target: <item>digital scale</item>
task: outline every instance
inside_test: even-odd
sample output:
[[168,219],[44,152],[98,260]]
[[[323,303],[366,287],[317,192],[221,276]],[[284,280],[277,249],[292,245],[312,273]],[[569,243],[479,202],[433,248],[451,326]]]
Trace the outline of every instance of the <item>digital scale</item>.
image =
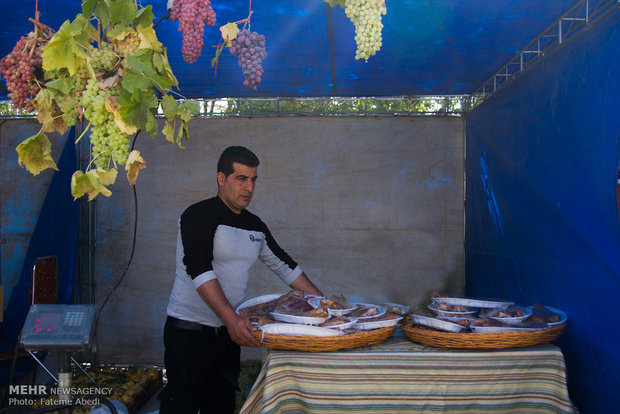
[[[71,390],[73,374],[70,366],[72,361],[83,370],[80,364],[71,356],[72,352],[86,351],[94,345],[94,335],[98,312],[98,305],[68,304],[33,304],[29,311],[24,324],[20,340],[21,345],[57,383],[60,390]],[[32,351],[55,351],[59,357],[58,373],[55,377]],[[58,401],[63,404],[62,408],[52,406],[48,411],[57,411],[63,414],[72,412],[72,402],[70,393],[64,394],[58,394]],[[115,408],[106,398],[101,398],[114,414],[118,413]],[[37,409],[37,413],[43,412]]]
[[26,350],[43,350],[48,351],[52,350],[83,351],[88,349],[92,346],[94,337],[94,328],[97,312],[97,305],[65,304],[35,304],[32,305],[25,321],[20,343]]

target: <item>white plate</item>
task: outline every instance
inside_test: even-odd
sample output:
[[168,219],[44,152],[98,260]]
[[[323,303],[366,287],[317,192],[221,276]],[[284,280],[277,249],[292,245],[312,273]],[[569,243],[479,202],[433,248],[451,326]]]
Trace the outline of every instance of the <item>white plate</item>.
[[273,300],[278,298],[284,295],[285,294],[267,294],[261,296],[250,299],[244,302],[236,308],[236,312],[239,313],[239,310],[248,307],[253,306]]
[[498,309],[488,315],[489,318],[508,324],[520,323],[532,315],[532,311],[533,310],[518,306],[513,307],[520,309],[524,312],[524,316],[516,317],[500,317],[492,316],[503,309]]
[[[563,311],[557,308],[551,307],[552,306],[543,305],[544,307],[550,311],[559,315],[560,319],[560,321],[556,322],[548,322],[547,324],[550,326],[558,325],[567,321],[567,314]],[[533,313],[533,305],[527,307],[527,309],[531,310]]]
[[428,305],[428,309],[429,309],[434,312],[441,316],[445,317],[446,316],[451,316],[453,317],[458,315],[459,316],[473,315],[474,314],[479,311],[476,309],[472,309],[468,307],[469,310],[465,312],[450,311],[437,309],[435,305],[437,304],[433,303]]
[[[335,309],[327,308],[328,314],[331,316],[344,316],[356,308],[354,307],[350,308],[344,309]],[[326,297],[314,297],[309,299],[308,298],[307,302],[316,309],[320,306],[320,301]]]
[[325,317],[315,317],[303,316],[291,315],[273,312],[270,312],[270,314],[276,321],[291,323],[295,324],[312,325],[318,325],[324,322],[329,318]]
[[336,336],[341,335],[344,333],[337,329],[332,329],[321,327],[288,323],[273,323],[265,325],[261,328],[262,332],[273,334],[295,335],[310,336]]
[[476,318],[474,317],[455,317],[443,316],[439,316],[437,317],[447,321],[457,323],[460,321],[466,320],[470,321],[470,323],[476,320]]
[[410,316],[413,321],[418,324],[434,328],[442,331],[451,332],[460,332],[466,329],[464,326],[455,323],[421,315],[411,314]]
[[[408,306],[405,306],[400,304],[394,303],[387,302],[383,303],[383,305],[386,309],[387,312],[400,313],[401,315],[405,315],[409,313],[410,309]],[[392,309],[398,309],[398,312],[393,312]]]
[[359,320],[357,321],[363,322],[364,319],[366,319],[380,316],[385,314],[386,312],[385,308],[381,306],[373,304],[356,302],[357,303],[350,303],[355,306],[353,309],[354,311],[356,306],[358,305],[362,305],[368,307],[374,307],[378,309],[378,314],[366,317],[355,317]]
[[453,297],[432,297],[432,301],[435,303],[439,303],[443,302],[447,303],[451,305],[458,305],[471,307],[486,308],[500,308],[510,306],[516,304],[510,301],[494,300],[477,299],[473,298]]
[[357,322],[357,318],[348,318],[350,322],[346,322],[338,325],[326,326],[322,326],[322,327],[330,329],[337,329],[342,330],[347,329],[354,326]]
[[539,330],[544,328],[520,327],[496,327],[488,326],[490,327],[482,326],[477,326],[471,325],[470,328],[472,332],[480,333],[495,332],[523,331],[530,330]]
[[362,321],[355,324],[355,328],[362,330],[369,330],[387,327],[394,326],[398,324],[404,317],[399,317],[394,319],[377,321],[372,321],[364,322],[363,318]]

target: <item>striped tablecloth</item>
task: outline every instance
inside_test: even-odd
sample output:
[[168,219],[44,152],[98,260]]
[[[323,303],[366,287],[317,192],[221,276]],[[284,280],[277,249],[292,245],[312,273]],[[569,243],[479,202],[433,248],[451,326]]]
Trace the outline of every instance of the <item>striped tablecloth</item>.
[[295,351],[270,350],[266,356],[262,369],[240,413],[321,413],[409,413],[434,412],[466,414],[498,413],[577,413],[568,396],[563,354],[559,348],[549,344],[533,347],[502,350],[451,350],[427,347],[410,341],[398,330],[382,344],[349,350],[316,353]]

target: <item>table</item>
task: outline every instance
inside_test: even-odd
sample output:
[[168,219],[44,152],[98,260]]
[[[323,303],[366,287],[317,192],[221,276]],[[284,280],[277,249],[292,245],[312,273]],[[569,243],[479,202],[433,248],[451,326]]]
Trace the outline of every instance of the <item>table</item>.
[[355,349],[319,353],[295,351],[269,350],[265,357],[262,369],[239,414],[310,413],[328,414],[348,412],[381,413],[412,413],[429,412],[482,414],[487,413],[577,413],[568,396],[564,356],[560,349],[552,344],[502,350],[461,350],[434,348],[410,342],[398,328],[384,343]]

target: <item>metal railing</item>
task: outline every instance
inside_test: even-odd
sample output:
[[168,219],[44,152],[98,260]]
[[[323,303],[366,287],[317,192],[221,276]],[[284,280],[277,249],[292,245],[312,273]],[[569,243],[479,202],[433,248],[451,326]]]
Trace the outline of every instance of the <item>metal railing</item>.
[[[196,116],[201,118],[242,117],[327,116],[461,116],[469,104],[469,95],[451,95],[449,96],[414,96],[392,97],[308,97],[238,98],[191,99],[199,104],[199,112]],[[34,118],[36,114],[21,110],[15,110],[10,101],[0,101],[0,119],[11,119]],[[160,109],[160,115],[164,114]]]
[[473,92],[470,97],[471,109],[478,105],[525,72],[568,40],[592,25],[596,21],[607,15],[620,7],[620,0],[580,0],[565,13],[525,46],[511,59]]

